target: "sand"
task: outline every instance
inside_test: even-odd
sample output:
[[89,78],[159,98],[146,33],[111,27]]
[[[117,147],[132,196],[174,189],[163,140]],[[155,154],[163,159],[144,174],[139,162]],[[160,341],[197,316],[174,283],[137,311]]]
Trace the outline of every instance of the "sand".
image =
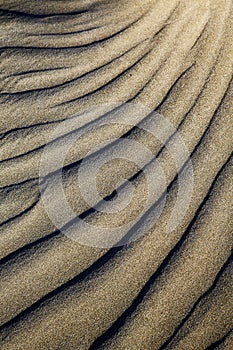
[[[82,350],[87,349],[152,350],[173,349],[180,350],[233,349],[232,323],[232,209],[233,83],[232,0],[143,0],[139,1],[59,0],[32,1],[0,0],[1,13],[0,152],[0,237],[1,283],[0,294],[1,350]],[[64,159],[63,184],[64,194],[74,214],[93,227],[94,236],[87,239],[81,221],[77,226],[69,219],[59,197],[55,200],[59,183],[60,166],[56,160],[62,157],[64,145],[73,142]],[[89,165],[84,172],[84,186],[88,177],[95,178],[98,194],[90,205],[78,184],[84,161]],[[44,175],[41,163],[48,143],[56,152],[48,172]],[[130,203],[115,212],[103,212],[119,201],[121,205],[133,185],[134,191]],[[138,238],[120,245],[120,237],[109,234],[117,227],[122,227],[122,238],[138,234]],[[127,114],[127,102],[137,107],[128,124],[123,119]],[[108,159],[110,154],[110,161],[100,167],[95,177],[95,162]],[[52,142],[51,134],[61,125],[66,125]],[[141,218],[147,197],[151,198],[148,208]],[[186,150],[177,148],[177,134]],[[58,213],[59,226],[49,210]],[[155,221],[158,210],[163,203],[161,216]],[[50,209],[44,199],[48,192]],[[170,127],[165,130],[162,126],[165,121]],[[169,222],[173,224],[172,232],[168,230]],[[85,195],[93,194],[90,186]],[[142,106],[143,113],[136,115]]]

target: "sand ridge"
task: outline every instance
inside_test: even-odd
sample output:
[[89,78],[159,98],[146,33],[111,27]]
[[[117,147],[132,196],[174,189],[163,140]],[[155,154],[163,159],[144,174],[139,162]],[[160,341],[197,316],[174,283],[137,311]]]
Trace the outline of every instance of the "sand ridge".
[[[36,1],[0,0],[1,19],[0,148],[0,232],[1,286],[0,291],[1,349],[8,350],[88,349],[153,350],[171,349],[182,350],[229,349],[233,347],[232,332],[232,271],[231,252],[233,239],[232,232],[232,177],[233,45],[232,41],[233,19],[232,0],[182,0],[102,1],[98,0]],[[87,108],[108,103],[104,112],[95,111],[75,129],[65,130],[50,144],[62,153],[63,145],[82,130],[84,135],[74,142],[66,155],[63,172],[64,193],[75,214],[85,218],[86,222],[97,227],[113,227],[122,225],[138,216],[148,195],[146,176],[154,171],[157,161],[162,168],[166,179],[166,186],[158,175],[154,181],[154,193],[153,202],[143,218],[137,221],[131,230],[125,230],[124,235],[145,231],[141,238],[123,247],[94,247],[75,242],[59,231],[46,210],[39,185],[56,190],[58,169],[41,180],[39,173],[41,158],[52,131],[63,121],[75,122]],[[98,210],[91,210],[77,184],[83,159],[87,159],[91,164],[117,149],[120,154],[131,154],[123,139],[144,145],[153,155],[150,160],[145,154],[141,158],[141,168],[132,161],[114,159],[100,170],[96,179],[98,192],[107,202],[94,202]],[[167,235],[167,224],[177,200],[179,188],[179,174],[185,175],[185,164],[191,158],[194,182],[189,204],[182,220],[171,233]],[[151,133],[144,131],[157,123],[160,128],[160,118],[166,118],[178,132],[187,148],[188,156],[179,159],[179,168],[174,162],[172,155],[176,138],[172,131],[164,134],[166,146]],[[144,113],[134,125],[119,123],[127,101],[144,106],[146,111],[154,111],[161,114]],[[126,194],[132,184],[135,196],[129,206],[114,214],[101,213],[117,196]],[[162,214],[156,223],[151,225],[166,190],[167,195]],[[96,150],[97,145],[105,140],[110,142]],[[100,122],[107,124],[89,129]],[[72,222],[67,222],[67,231],[72,226]],[[116,109],[112,103],[119,103]]]

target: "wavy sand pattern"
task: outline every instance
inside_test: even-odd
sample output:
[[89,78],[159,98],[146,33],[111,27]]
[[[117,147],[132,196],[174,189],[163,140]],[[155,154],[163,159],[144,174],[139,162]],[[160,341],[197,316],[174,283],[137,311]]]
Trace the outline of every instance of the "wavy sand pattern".
[[[233,96],[233,2],[229,0],[111,0],[49,0],[39,1],[0,0],[1,17],[0,54],[1,58],[0,189],[0,232],[1,284],[0,294],[1,350],[69,350],[73,349],[150,350],[174,349],[178,350],[233,349],[232,327],[233,288],[231,251],[233,239],[231,215],[233,207],[232,182]],[[51,143],[58,151],[82,129],[84,134],[74,141],[65,158],[63,173],[64,193],[75,214],[93,225],[109,227],[120,226],[137,217],[142,209],[147,193],[145,173],[153,170],[153,165],[158,160],[166,177],[166,188],[160,183],[153,194],[153,202],[143,218],[137,221],[137,231],[144,230],[144,235],[134,242],[120,247],[95,247],[72,240],[57,229],[45,207],[39,185],[40,180],[45,189],[56,187],[57,171],[39,179],[39,168],[44,149],[53,131],[63,121],[75,121],[83,110],[106,103],[110,106],[106,113],[94,114],[81,126],[64,132]],[[192,193],[182,219],[173,230],[171,234],[167,234],[167,224],[177,200],[180,174],[184,173],[187,157],[180,158],[178,167],[169,151],[174,146],[174,134],[165,134],[165,143],[143,129],[145,125],[150,128],[155,120],[154,114],[142,115],[134,125],[108,123],[117,120],[126,102],[145,106],[146,110],[157,112],[158,124],[160,116],[170,122],[185,144],[191,159],[194,179]],[[133,201],[120,212],[106,215],[89,207],[77,185],[78,172],[82,161],[90,150],[87,160],[92,165],[96,156],[103,159],[110,150],[129,151],[121,139],[142,143],[153,155],[152,161],[142,157],[142,168],[133,162],[116,158],[101,168],[96,179],[98,191],[108,208],[118,195],[127,193],[129,182],[134,185]],[[166,190],[167,194],[165,206],[157,222],[150,224]],[[88,126],[100,120],[106,123],[89,131]],[[97,147],[104,140],[110,140],[108,145]],[[113,102],[119,104],[116,109],[110,107]]]

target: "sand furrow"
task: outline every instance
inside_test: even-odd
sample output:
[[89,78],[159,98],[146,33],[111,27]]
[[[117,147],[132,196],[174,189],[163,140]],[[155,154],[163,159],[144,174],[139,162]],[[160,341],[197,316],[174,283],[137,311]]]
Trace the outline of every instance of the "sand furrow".
[[[103,346],[107,349],[123,349],[127,346],[133,348],[137,345],[143,349],[147,349],[151,347],[159,348],[174,327],[185,315],[199,296],[209,288],[218,271],[227,259],[231,252],[230,245],[232,245],[232,232],[229,225],[224,219],[229,219],[230,210],[223,210],[227,194],[232,207],[230,188],[231,181],[223,181],[221,178],[219,185],[222,191],[222,197],[217,191],[211,196],[215,197],[212,204],[210,199],[202,209],[206,216],[202,217],[202,211],[194,223],[187,239],[184,244],[172,259],[168,266],[159,278],[150,289],[147,296],[124,324],[122,328],[115,327],[116,335],[110,343]],[[212,219],[216,212],[220,213],[218,222]],[[229,301],[227,308],[228,313],[232,303]],[[232,323],[228,318],[228,328]],[[198,350],[198,341],[196,341],[195,345]],[[207,242],[212,242],[207,248]],[[227,169],[230,174],[232,169]],[[191,293],[186,293],[188,289]],[[208,268],[208,274],[205,274]],[[209,334],[213,336],[214,332]]]
[[1,265],[0,312],[1,350],[80,350],[84,349],[149,350],[174,349],[178,350],[231,349],[233,345],[232,330],[232,217],[233,81],[232,0],[123,0],[37,1],[0,0],[1,29],[0,42],[1,73],[0,92],[0,261]]
[[[232,304],[232,298],[231,294],[232,284],[232,259],[229,259],[228,264],[220,272],[214,284],[211,288],[194,306],[191,313],[186,317],[182,323],[182,329],[180,326],[176,333],[177,335],[161,346],[160,350],[165,349],[183,349],[187,348],[187,344],[194,343],[196,349],[208,348],[212,344],[225,337],[231,327],[231,321],[229,317],[229,310]],[[203,334],[200,328],[208,330]]]
[[[23,265],[26,264],[24,268],[19,264],[21,259],[16,259],[16,264],[18,267],[15,273],[15,281],[17,285],[15,288],[15,302],[14,307],[17,307],[16,299],[19,298],[19,305],[22,305],[22,293],[25,292],[25,288],[29,288],[31,290],[33,299],[40,290],[35,283],[35,290],[30,287],[29,278],[31,278],[35,281],[37,273],[39,278],[38,283],[43,287],[46,280],[42,282],[41,278],[46,279],[46,275],[43,271],[51,271],[51,275],[53,275],[55,279],[55,283],[54,287],[58,285],[57,279],[59,275],[56,271],[61,271],[63,281],[68,280],[67,268],[69,268],[72,261],[75,267],[77,258],[83,251],[82,246],[76,245],[61,236],[60,238],[50,241],[32,254],[30,250],[27,255],[23,254],[22,259]],[[201,147],[205,149],[205,156],[203,159],[203,164],[205,164],[205,159],[208,159],[209,164],[212,164],[212,168],[216,174],[223,161],[222,155],[231,153],[231,148],[226,144],[226,148],[221,150],[224,153],[217,158],[215,152],[213,152],[213,147],[214,141],[216,149],[218,147],[218,143],[221,139],[224,145],[223,136],[229,129],[229,125],[226,125],[224,130],[219,129],[220,118],[218,123],[213,124],[212,128],[214,132],[209,132],[206,138],[208,140],[202,142]],[[203,194],[201,198],[205,196],[211,183],[211,179],[215,176],[214,173],[209,174],[209,178],[204,177],[204,170],[201,164],[199,164],[199,158],[196,154],[193,161],[194,167],[197,163],[197,174],[195,171],[195,176],[198,180],[198,184],[199,192],[202,187]],[[9,286],[12,286],[13,282],[9,273],[9,268],[11,271],[13,267],[11,263],[4,274],[10,278],[9,282]],[[70,278],[75,277],[75,271],[80,272],[80,267],[79,265],[70,270]],[[19,271],[25,278],[23,284],[18,284]],[[201,199],[195,198],[193,211],[199,203]],[[103,252],[97,252],[96,258],[103,254]],[[193,215],[191,211],[187,219],[188,221]],[[6,247],[10,242],[5,242],[1,245]],[[31,217],[28,221],[33,226],[33,220]],[[16,236],[12,241],[13,244],[17,243]],[[20,222],[21,227],[25,227],[25,223],[22,224],[22,219]],[[19,238],[25,240],[25,233],[24,236],[20,235]],[[203,155],[203,149],[198,151],[198,153]],[[69,254],[69,259],[67,260],[66,250]],[[39,214],[38,211],[34,218],[38,218]],[[167,246],[171,248],[170,244],[175,241],[171,241]],[[96,256],[90,251],[93,259]],[[32,274],[33,261],[35,267]],[[17,232],[23,232],[18,227]],[[152,244],[149,249],[155,249]],[[52,287],[51,281],[48,288]],[[62,272],[65,267],[66,273]],[[28,270],[28,263],[31,268]],[[42,226],[39,227],[41,233]],[[22,288],[22,292],[18,288]],[[31,296],[29,292],[27,296]],[[44,290],[42,287],[42,294]],[[25,303],[27,301],[23,298]],[[151,215],[153,215],[153,209]]]
[[[51,348],[63,347],[65,342],[69,342],[71,348],[85,348],[96,332],[100,332],[101,328],[93,329],[92,325],[97,316],[99,327],[102,318],[102,328],[106,326],[119,311],[120,303],[124,309],[128,298],[133,299],[132,291],[133,285],[140,290],[140,278],[142,278],[141,270],[145,271],[145,256],[141,265],[133,260],[138,258],[137,249],[132,249],[132,254],[126,254],[127,260],[120,258],[119,265],[115,263],[103,273],[99,273],[96,278],[92,277],[83,289],[76,285],[64,295],[59,296],[50,302],[44,304],[27,319],[21,321],[14,336],[10,337],[9,341],[10,347],[14,350],[14,338],[17,343],[25,338],[22,332],[32,332],[34,340],[36,338],[35,348],[42,348],[42,344],[46,344],[46,339],[51,339],[51,333],[54,329],[53,322],[57,323],[55,328],[60,330],[57,335],[53,334],[54,343],[50,344]],[[182,288],[176,289],[176,284],[170,283],[170,278],[177,279],[186,278],[185,271],[190,276],[189,283],[193,284],[196,278],[196,293],[201,293],[201,288],[207,288],[208,279],[204,282],[201,277],[207,268],[209,269],[209,281],[215,273],[216,269],[223,264],[229,254],[227,247],[231,238],[230,231],[222,219],[230,214],[230,208],[221,211],[218,222],[212,221],[213,211],[208,211],[203,220],[201,212],[185,244],[186,248],[182,249],[178,257],[174,257],[168,267],[168,271],[162,274],[161,281],[155,283],[155,291],[144,301],[140,307],[141,312],[150,312],[158,304],[162,314],[164,309],[169,308],[172,312],[168,300],[174,305],[174,298],[168,298],[164,289],[166,284],[173,294],[175,290],[180,294],[186,295]],[[230,201],[229,182],[222,176],[217,182],[206,206],[213,207],[221,208],[226,197]],[[130,340],[139,342],[140,346],[148,341],[154,333],[150,333],[150,327],[154,326],[155,320],[151,323],[147,323],[146,330],[138,334],[142,335],[146,333],[147,337],[140,340],[131,335],[135,332],[131,328],[128,336],[118,337],[116,341],[126,341],[128,345]],[[177,303],[178,307],[184,308],[184,300],[188,304],[190,298],[198,298],[192,292],[183,300],[179,296]],[[200,256],[198,247],[206,244],[211,238],[214,243],[209,246],[210,250],[205,250]],[[193,275],[186,268],[190,261],[191,267],[195,260],[195,255],[197,260]],[[144,326],[144,322],[133,321],[132,325],[133,329]],[[143,252],[147,255],[150,262],[150,270],[152,267],[152,256],[144,246]],[[164,302],[150,302],[150,298],[156,298],[156,289],[159,297]],[[130,291],[124,290],[125,282],[131,286]],[[199,226],[199,221],[205,220],[206,224]],[[198,232],[204,226],[205,235]],[[190,284],[182,284],[183,288],[190,288]],[[209,263],[209,258],[212,262],[218,256],[216,263]],[[164,332],[158,332],[156,336],[161,337]],[[105,308],[101,302],[103,297],[105,301]],[[144,307],[144,303],[149,303],[150,307]],[[124,345],[116,345],[119,349],[124,347]],[[217,237],[221,237],[221,245],[220,245]],[[119,297],[123,293],[124,297],[120,301]],[[188,262],[184,264],[183,260],[187,258]],[[23,346],[27,349],[27,340]],[[7,348],[7,337],[4,342]],[[178,317],[178,309],[174,317]],[[157,326],[165,326],[164,322]],[[90,331],[86,334],[86,326]],[[144,321],[144,315],[139,318]],[[227,167],[226,172],[232,170]],[[221,249],[225,243],[225,250]],[[56,308],[60,308],[57,315]],[[84,333],[77,333],[83,329]],[[201,259],[203,263],[197,263]],[[81,328],[81,322],[85,322]],[[208,259],[204,258],[207,253]],[[125,272],[130,269],[131,273]],[[167,274],[172,275],[169,279]],[[92,307],[95,302],[96,308]],[[75,331],[76,337],[72,336]],[[201,210],[206,211],[206,207]],[[214,227],[210,226],[213,222]],[[31,340],[28,346],[31,346]]]
[[[31,161],[30,162],[31,155],[32,157],[31,152],[23,158],[18,159],[19,163],[17,164],[14,159],[10,160],[8,164],[10,165],[12,162],[12,165],[18,168],[18,167],[20,163],[23,170],[24,168],[28,175],[32,169],[33,169],[31,164],[35,164],[38,163],[41,155],[41,148],[38,149],[39,153],[36,152],[37,161],[33,156]],[[195,96],[195,95],[191,89],[193,88],[191,86],[185,89],[186,93],[188,91],[190,95],[184,100],[188,101],[191,97]],[[195,69],[193,71],[193,75],[195,74],[195,77],[197,77],[197,73],[200,73],[200,77],[203,78],[203,69],[197,69],[199,70]],[[179,119],[182,114],[179,109],[179,108],[176,107],[180,105],[182,104],[178,103],[177,102],[177,106],[173,105],[172,108],[176,111],[177,115],[179,112]],[[7,163],[4,163],[4,167],[8,173],[9,172],[14,173],[14,171],[9,168],[8,169]],[[204,61],[203,63],[208,75],[208,65],[206,65]],[[206,50],[206,51],[214,49],[210,46],[209,48],[207,45]],[[189,79],[185,75],[185,77],[187,81],[191,81],[193,85],[193,80]],[[231,47],[226,48],[226,53],[228,49],[231,53]],[[173,120],[171,121],[175,122],[174,117],[174,112],[172,116]],[[217,32],[220,38],[221,38],[220,33],[222,32],[221,31]],[[32,176],[32,178],[35,173],[37,166],[36,167],[34,171],[34,174],[30,175]],[[163,108],[163,113],[166,113],[166,109]],[[213,63],[214,55],[211,56],[212,61]],[[171,106],[168,110],[170,116],[170,110]],[[203,84],[203,80],[201,80],[201,84]],[[197,90],[197,83],[195,86]],[[231,75],[231,70],[229,72]],[[181,94],[178,94],[178,98],[179,96]],[[226,66],[226,60],[224,63],[225,63]],[[216,42],[215,40],[215,44],[216,46]],[[230,57],[229,55],[228,53],[228,57]],[[230,34],[230,29],[229,32]]]

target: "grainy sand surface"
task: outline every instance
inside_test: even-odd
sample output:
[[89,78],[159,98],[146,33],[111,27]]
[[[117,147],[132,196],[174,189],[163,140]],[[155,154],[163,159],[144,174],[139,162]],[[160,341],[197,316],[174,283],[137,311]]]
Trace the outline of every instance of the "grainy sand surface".
[[[233,0],[102,0],[23,0],[0,0],[0,64],[1,70],[0,93],[0,232],[1,286],[0,290],[1,350],[76,350],[93,349],[130,350],[178,350],[233,349],[233,276],[231,255],[233,239],[232,222],[233,200],[232,186],[233,106]],[[66,198],[76,216],[83,218],[93,227],[117,228],[136,219],[135,227],[123,231],[124,236],[143,231],[144,235],[124,246],[112,247],[105,244],[94,246],[70,239],[51,219],[43,199],[43,194],[48,187],[54,196],[58,183],[59,165],[46,176],[40,176],[40,167],[46,144],[51,140],[51,134],[64,120],[74,124],[78,117],[81,124],[68,130],[64,129],[51,144],[61,155],[64,144],[75,138],[64,160],[63,187]],[[105,210],[121,195],[127,194],[130,186],[134,185],[134,195],[129,205],[115,213],[103,213],[101,203],[96,201],[97,210],[91,209],[77,183],[84,158],[90,165],[87,175],[93,176],[95,159],[105,159],[116,150],[119,155],[100,168],[96,179],[96,188],[101,198],[107,198],[104,204]],[[187,205],[182,208],[182,218],[168,235],[167,226],[177,202],[179,190],[188,193],[190,183],[187,179],[180,190],[180,176],[185,176],[185,165],[191,160],[194,181]],[[154,181],[152,201],[144,216],[137,220],[148,196],[147,175],[152,175],[158,161],[163,171],[166,182],[158,175]],[[126,103],[143,106],[145,113],[130,124],[121,123],[121,114]],[[135,163],[129,146],[133,141],[143,145],[154,156],[149,161],[145,154],[137,154],[142,166]],[[178,131],[187,152],[174,163],[176,135],[173,129]],[[173,127],[159,139],[149,132],[156,124],[156,134],[163,134],[160,121],[166,119]],[[166,190],[166,201],[160,217],[153,222]],[[94,112],[81,123],[80,113],[94,107]],[[95,107],[102,104],[108,109],[97,114]],[[120,158],[121,152],[132,155],[128,160]],[[102,125],[88,129],[100,121]],[[85,236],[80,225],[80,237]],[[81,129],[82,136],[75,139]]]

